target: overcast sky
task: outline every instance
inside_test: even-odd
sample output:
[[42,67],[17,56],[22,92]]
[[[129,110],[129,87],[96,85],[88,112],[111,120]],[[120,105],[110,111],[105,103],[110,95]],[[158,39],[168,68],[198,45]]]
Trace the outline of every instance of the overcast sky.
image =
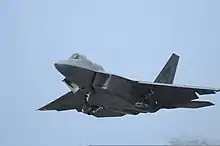
[[63,1],[57,0],[1,0],[0,5],[0,59],[1,63],[0,82],[1,87],[0,98],[0,145],[9,146],[17,145],[22,146],[36,146],[45,145],[62,146],[96,144],[167,144],[169,140],[176,137],[187,136],[205,137],[215,139],[219,137],[220,132],[220,119],[219,115],[220,107],[220,94],[200,97],[205,100],[209,99],[214,102],[216,106],[193,110],[182,109],[174,110],[162,110],[154,114],[141,114],[137,116],[127,116],[120,118],[114,118],[98,119],[75,111],[59,112],[41,112],[35,110],[64,94],[70,90],[61,82],[62,77],[53,65],[56,61],[68,58],[73,53],[78,52],[83,54],[93,61],[101,65],[109,72],[139,80],[153,81],[169,57],[174,52],[180,55],[180,61],[177,72],[175,82],[177,84],[202,85],[200,86],[220,87],[220,40],[220,29],[219,12],[220,0],[166,0],[156,0],[152,1],[142,0],[107,0],[94,1],[86,0],[82,1],[70,0]]

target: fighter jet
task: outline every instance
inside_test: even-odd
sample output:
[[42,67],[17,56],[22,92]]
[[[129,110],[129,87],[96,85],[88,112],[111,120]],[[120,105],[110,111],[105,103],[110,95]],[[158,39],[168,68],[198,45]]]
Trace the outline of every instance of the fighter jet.
[[117,75],[111,73],[105,72],[102,66],[95,63],[90,60],[85,56],[79,53],[74,53],[69,59],[60,61],[54,64],[55,67],[64,77],[63,81],[71,91],[37,110],[53,110],[60,111],[73,110],[97,117],[121,117],[125,115],[136,115],[140,113],[154,113],[162,109],[191,108],[198,108],[215,105],[208,101],[198,101],[200,95],[214,94],[220,90],[220,89],[194,86],[182,85],[173,84],[179,60],[179,56],[173,53],[156,78],[153,82],[139,81],[130,79]]

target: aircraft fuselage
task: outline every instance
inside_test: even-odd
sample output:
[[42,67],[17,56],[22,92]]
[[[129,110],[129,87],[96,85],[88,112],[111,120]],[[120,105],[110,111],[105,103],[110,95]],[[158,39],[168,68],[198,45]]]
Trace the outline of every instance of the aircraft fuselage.
[[[93,97],[91,99],[86,101],[89,105],[95,105],[98,107],[103,107],[111,109],[115,108],[119,111],[122,107],[124,111],[122,112],[129,111],[125,114],[129,114],[129,112],[133,112],[134,114],[134,111],[141,112],[149,112],[149,109],[145,108],[138,107],[138,106],[134,104],[137,102],[134,97],[136,95],[131,95],[133,94],[128,91],[132,91],[132,85],[125,80],[122,77],[119,82],[119,78],[114,76],[111,76],[111,74],[105,74],[105,71],[95,70],[91,63],[89,65],[85,62],[80,62],[73,60],[64,60],[66,61],[62,61],[55,63],[55,68],[66,78],[63,80],[72,91],[75,92],[75,89],[73,85],[78,86],[78,90],[82,90],[88,93],[84,96],[88,95]],[[115,101],[119,101],[120,99],[122,102],[115,103]],[[120,104],[123,103],[123,106]],[[121,82],[123,80],[125,81]]]
[[92,83],[95,75],[95,71],[91,70],[92,69],[86,66],[78,66],[80,65],[69,60],[66,61],[64,61],[57,63],[55,63],[55,68],[65,77],[67,81],[77,84],[79,87],[80,88],[89,92],[90,91],[92,90]]
[[96,64],[89,60],[83,54],[74,53],[69,59],[58,62],[54,64],[56,69],[65,77],[63,81],[70,89],[70,91],[56,100],[40,108],[39,110],[55,110],[59,111],[75,109],[79,112],[81,112],[98,117],[116,117],[128,114],[136,115],[140,113],[153,113],[161,109],[190,108],[200,108],[214,105],[213,103],[206,101],[193,101],[199,98],[197,94],[201,95],[210,94],[214,94],[220,91],[218,88],[209,88],[190,86],[177,85],[173,84],[174,79],[179,59],[179,56],[173,53],[161,71],[153,82],[136,81],[117,75],[105,72],[102,66]]

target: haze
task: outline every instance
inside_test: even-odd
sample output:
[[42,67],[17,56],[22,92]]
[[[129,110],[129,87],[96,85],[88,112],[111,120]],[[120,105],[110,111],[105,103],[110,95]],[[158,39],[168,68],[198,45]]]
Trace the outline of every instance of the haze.
[[153,81],[173,51],[180,56],[180,62],[177,71],[175,83],[216,87],[220,87],[219,68],[220,29],[219,12],[220,1],[214,0],[193,0],[146,1],[142,0],[136,1],[127,0],[91,1],[77,1],[69,0],[63,1],[53,0],[29,1],[2,0],[0,4],[0,54],[1,68],[0,117],[0,144],[5,146],[20,145],[30,145],[34,146],[45,145],[51,145],[55,146],[66,145],[111,144],[167,144],[170,139],[184,135],[200,136],[214,139],[218,138],[220,127],[219,128],[220,95],[207,95],[201,99],[209,99],[217,105],[196,110],[181,109],[175,110],[163,110],[154,114],[141,114],[137,116],[128,116],[120,118],[112,118],[98,119],[75,111],[59,112],[40,112],[35,110],[44,105],[70,90],[61,82],[62,77],[56,70],[53,65],[56,61],[70,57],[73,53],[78,52],[83,54],[93,61],[103,66],[105,70],[120,75],[140,80]]

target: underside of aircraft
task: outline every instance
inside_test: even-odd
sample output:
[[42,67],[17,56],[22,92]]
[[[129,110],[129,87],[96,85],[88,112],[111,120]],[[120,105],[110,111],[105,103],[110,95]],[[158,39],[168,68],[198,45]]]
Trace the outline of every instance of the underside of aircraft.
[[173,53],[156,78],[153,82],[136,81],[120,76],[105,72],[103,67],[94,63],[79,53],[75,53],[67,60],[60,61],[54,64],[56,68],[64,77],[63,82],[69,87],[70,91],[62,96],[39,109],[43,111],[48,110],[54,110],[58,111],[73,110],[97,117],[120,117],[128,114],[131,115],[136,115],[140,113],[154,113],[161,109],[188,108],[198,108],[215,105],[208,101],[198,101],[199,97],[198,95],[214,94],[220,90],[215,88],[208,88],[195,86],[179,85],[173,84],[179,60],[179,56]]

